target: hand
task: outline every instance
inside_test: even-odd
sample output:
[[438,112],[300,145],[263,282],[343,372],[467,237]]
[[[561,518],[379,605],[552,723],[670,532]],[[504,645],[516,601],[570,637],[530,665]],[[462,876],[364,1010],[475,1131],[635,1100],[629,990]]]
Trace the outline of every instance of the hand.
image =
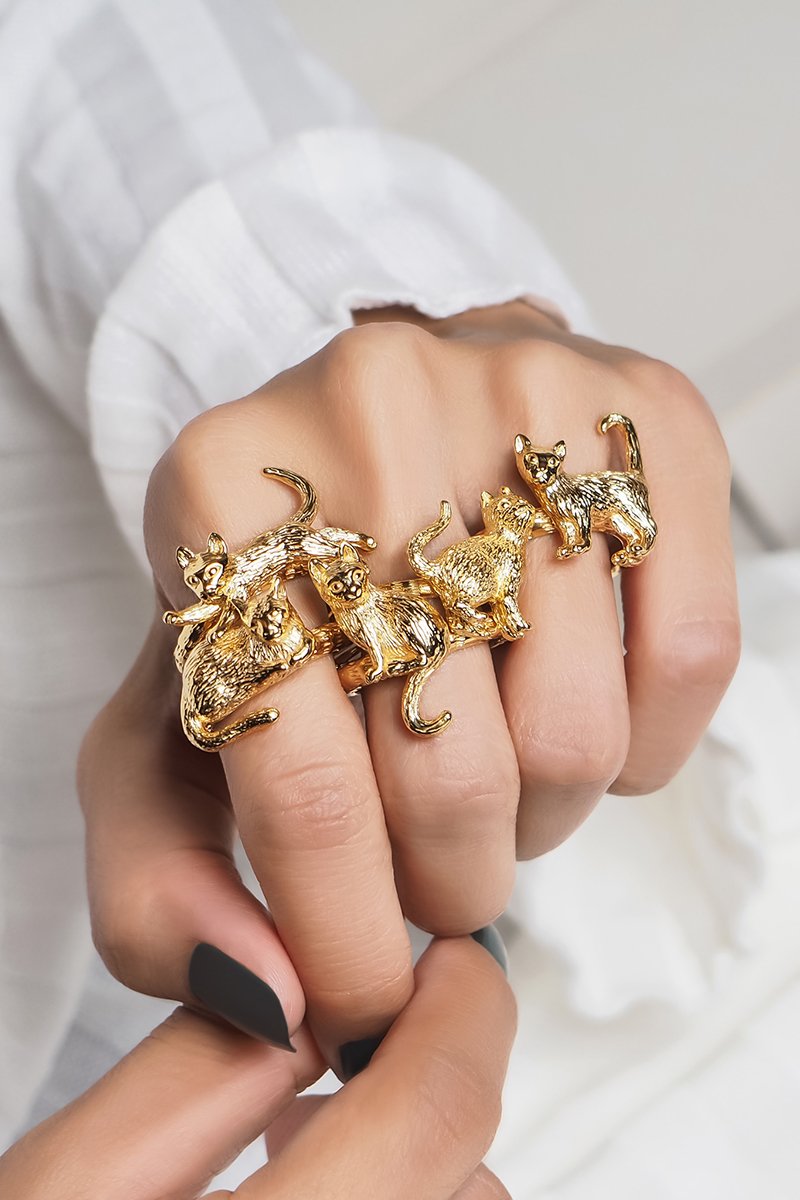
[[453,654],[425,687],[425,712],[451,708],[454,720],[440,738],[415,738],[400,721],[400,680],[365,689],[366,736],[328,658],[320,659],[266,694],[282,718],[213,757],[191,749],[177,725],[177,676],[170,656],[174,638],[158,621],[136,667],[87,738],[81,769],[95,935],[110,968],[132,987],[188,1001],[187,962],[196,940],[216,944],[276,987],[294,1028],[302,1005],[283,948],[264,914],[238,884],[230,861],[231,811],[308,1000],[311,1024],[329,1061],[336,1063],[338,1045],[383,1032],[412,992],[411,959],[401,912],[433,932],[456,935],[488,924],[507,905],[516,857],[539,855],[574,831],[604,791],[643,793],[665,784],[698,741],[730,678],[738,658],[738,619],[729,532],[729,465],[715,420],[695,388],[675,370],[627,350],[572,335],[522,303],[438,322],[376,321],[340,335],[319,353],[245,398],[212,410],[188,424],[152,474],[144,528],[162,608],[179,609],[189,598],[175,563],[175,546],[204,547],[210,530],[222,531],[233,550],[294,512],[295,496],[261,474],[263,465],[287,466],[312,480],[321,496],[321,521],[375,534],[379,544],[369,560],[374,580],[405,578],[407,538],[435,518],[444,497],[453,504],[450,540],[480,528],[479,492],[507,482],[525,494],[513,461],[513,435],[524,430],[539,444],[567,441],[569,471],[604,469],[618,461],[614,438],[597,436],[597,419],[612,410],[631,416],[639,435],[660,538],[646,563],[623,573],[624,652],[604,538],[578,560],[556,562],[554,538],[532,544],[520,609],[534,626],[524,639],[493,654],[484,644]]
[[509,1195],[481,1163],[499,1119],[500,1094],[515,1024],[513,998],[500,970],[474,941],[435,942],[418,963],[415,995],[367,1069],[330,1100],[294,1101],[296,1093],[321,1076],[325,1066],[306,1028],[297,1037],[298,1055],[289,1056],[198,1015],[181,1009],[81,1098],[32,1131],[0,1160],[0,1194],[20,1200],[132,1200],[187,1199],[199,1195],[212,1177],[283,1112],[281,1122],[269,1132],[270,1153],[280,1144],[278,1156],[236,1190],[241,1200],[301,1200],[324,1195],[329,1200],[391,1200],[412,1195],[424,1200],[498,1200]]

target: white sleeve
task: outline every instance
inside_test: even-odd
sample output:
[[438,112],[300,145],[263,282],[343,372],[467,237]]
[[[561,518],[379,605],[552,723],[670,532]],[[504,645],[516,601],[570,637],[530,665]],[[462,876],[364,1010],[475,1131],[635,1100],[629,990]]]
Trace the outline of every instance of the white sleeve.
[[573,327],[588,332],[589,322],[579,298],[537,236],[494,189],[458,161],[428,146],[377,129],[352,93],[301,47],[272,3],[177,0],[157,7],[129,0],[19,0],[6,15],[0,39],[0,70],[10,82],[15,158],[0,188],[8,223],[17,233],[0,252],[1,312],[30,372],[90,440],[119,524],[141,554],[141,509],[146,479],[154,462],[185,422],[199,411],[248,391],[315,350],[352,322],[352,308],[403,302],[433,317],[521,297],[561,313]]

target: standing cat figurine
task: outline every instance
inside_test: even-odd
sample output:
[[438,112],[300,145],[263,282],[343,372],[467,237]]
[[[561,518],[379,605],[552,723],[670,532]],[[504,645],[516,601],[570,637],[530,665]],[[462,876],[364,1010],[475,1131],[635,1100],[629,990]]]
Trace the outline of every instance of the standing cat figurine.
[[369,581],[369,568],[352,546],[343,544],[335,560],[311,560],[308,565],[309,574],[319,594],[329,607],[338,626],[349,639],[367,653],[364,657],[342,669],[340,677],[348,690],[389,676],[408,675],[403,692],[402,713],[405,724],[412,732],[428,735],[438,734],[450,722],[452,714],[445,710],[430,722],[421,716],[419,706],[424,683],[447,656],[451,643],[449,630],[445,621],[420,594],[415,582],[375,585]]
[[627,462],[625,471],[605,471],[593,474],[569,475],[560,473],[566,454],[566,444],[559,440],[552,449],[535,447],[525,435],[519,433],[515,440],[516,463],[521,476],[531,488],[537,501],[558,530],[562,540],[556,556],[566,558],[589,551],[593,530],[613,534],[623,545],[612,556],[613,567],[633,566],[643,561],[652,548],[658,529],[650,511],[648,487],[644,477],[638,439],[631,419],[613,412],[600,421],[598,428],[603,435],[614,426],[624,430]]
[[[336,556],[341,545],[350,544],[366,551],[375,549],[375,540],[367,534],[331,527],[316,529],[309,526],[317,511],[317,493],[307,480],[291,471],[268,466],[263,473],[283,480],[297,489],[301,496],[301,506],[289,521],[258,536],[241,551],[231,554],[222,536],[216,532],[209,535],[206,551],[195,553],[185,546],[178,547],[176,557],[187,585],[199,597],[199,603],[177,612],[170,610],[164,614],[165,623],[176,625],[203,624],[205,637],[213,641],[238,619],[248,624],[248,608],[261,589],[278,575],[286,579],[305,572],[309,560]],[[178,652],[184,653],[191,636],[187,634]]]
[[[451,518],[451,508],[447,501],[441,502],[439,519],[411,539],[408,545],[408,559],[413,569],[431,584],[441,600],[451,632],[486,638],[517,639],[530,627],[517,606],[528,540],[552,532],[553,527],[543,512],[504,485],[496,496],[483,490],[480,501],[485,530],[444,549],[435,559],[429,560],[424,553],[424,547],[446,528]],[[480,611],[488,605],[489,611]]]
[[181,719],[187,738],[201,750],[216,751],[254,728],[273,723],[280,715],[274,706],[258,710],[227,726],[219,727],[219,722],[259,692],[286,677],[312,658],[331,652],[334,640],[333,631],[327,626],[308,630],[288,598],[282,581],[276,575],[248,612],[248,621],[229,621],[213,639],[204,638],[189,647],[184,656],[181,702]]

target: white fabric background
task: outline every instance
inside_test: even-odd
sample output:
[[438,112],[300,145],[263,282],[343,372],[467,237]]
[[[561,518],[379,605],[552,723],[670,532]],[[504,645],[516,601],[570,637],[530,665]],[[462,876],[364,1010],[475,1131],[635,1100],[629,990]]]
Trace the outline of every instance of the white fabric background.
[[[4,1138],[72,1095],[151,1025],[164,1006],[121,991],[92,960],[83,892],[80,824],[71,784],[80,733],[130,660],[150,611],[141,560],[141,503],[148,470],[184,422],[204,408],[249,390],[348,326],[350,305],[402,301],[435,315],[522,295],[561,308],[579,331],[591,329],[583,306],[537,237],[490,188],[460,164],[427,147],[374,129],[355,97],[298,45],[271,4],[176,0],[168,6],[94,0],[19,0],[0,9],[0,78],[5,80],[0,205],[6,236],[0,245],[2,492],[2,803],[0,807],[0,1114]],[[516,1197],[621,1197],[784,1197],[800,1164],[785,1122],[800,1097],[796,1023],[800,844],[793,765],[800,710],[800,560],[792,553],[742,567],[746,647],[742,668],[700,752],[674,785],[645,802],[608,798],[577,836],[545,860],[523,867],[507,926],[522,1019],[494,1161]]]

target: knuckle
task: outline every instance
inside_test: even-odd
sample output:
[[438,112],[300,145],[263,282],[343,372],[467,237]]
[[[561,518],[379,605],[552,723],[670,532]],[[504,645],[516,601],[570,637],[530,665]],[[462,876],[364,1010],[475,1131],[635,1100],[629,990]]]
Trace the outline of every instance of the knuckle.
[[93,940],[100,956],[111,974],[123,984],[136,989],[140,979],[142,958],[147,956],[150,934],[160,919],[158,898],[160,891],[157,880],[148,880],[143,883],[120,885],[117,880],[111,889],[101,898],[90,896],[91,922]]
[[674,627],[668,636],[659,642],[657,668],[662,678],[674,689],[693,688],[723,690],[730,681],[738,665],[741,649],[741,630],[738,618],[721,618],[711,617],[682,622]]
[[257,835],[261,827],[268,838],[277,824],[281,827],[283,843],[290,849],[307,848],[321,849],[346,845],[359,839],[370,821],[371,799],[368,789],[356,778],[347,764],[327,763],[312,767],[305,763],[302,769],[292,771],[283,778],[281,787],[267,808],[261,798],[259,788],[247,789],[254,799],[248,803],[243,819],[249,829]]
[[360,1022],[368,1022],[373,1014],[383,1020],[387,1015],[396,1016],[407,1003],[413,983],[413,968],[410,948],[407,942],[398,947],[372,947],[369,955],[352,957],[352,947],[348,947],[348,963],[329,964],[326,984],[314,988],[314,1002],[318,1011],[335,1018],[345,1012],[350,1018],[357,1010]]
[[516,392],[530,393],[532,380],[536,379],[538,384],[544,379],[557,376],[569,370],[573,370],[578,357],[573,349],[561,343],[537,338],[525,338],[501,347],[500,367],[508,386]]
[[496,829],[504,817],[512,824],[520,794],[520,779],[516,756],[510,752],[476,763],[466,754],[451,759],[428,772],[418,788],[412,788],[397,797],[393,806],[393,820],[401,823],[404,832],[413,830],[415,836],[433,840],[451,840],[454,820],[462,831],[490,826]]
[[324,359],[327,375],[347,393],[370,394],[375,400],[374,389],[376,382],[384,381],[387,374],[403,374],[404,364],[415,364],[434,353],[438,345],[437,337],[411,322],[373,322],[347,329],[335,336],[324,350]]
[[621,771],[627,756],[629,741],[629,717],[623,706],[610,708],[599,705],[595,708],[589,705],[585,711],[574,710],[568,720],[563,710],[552,713],[549,720],[541,713],[535,727],[520,739],[519,758],[524,791],[552,787],[562,794],[578,791],[598,798]]

